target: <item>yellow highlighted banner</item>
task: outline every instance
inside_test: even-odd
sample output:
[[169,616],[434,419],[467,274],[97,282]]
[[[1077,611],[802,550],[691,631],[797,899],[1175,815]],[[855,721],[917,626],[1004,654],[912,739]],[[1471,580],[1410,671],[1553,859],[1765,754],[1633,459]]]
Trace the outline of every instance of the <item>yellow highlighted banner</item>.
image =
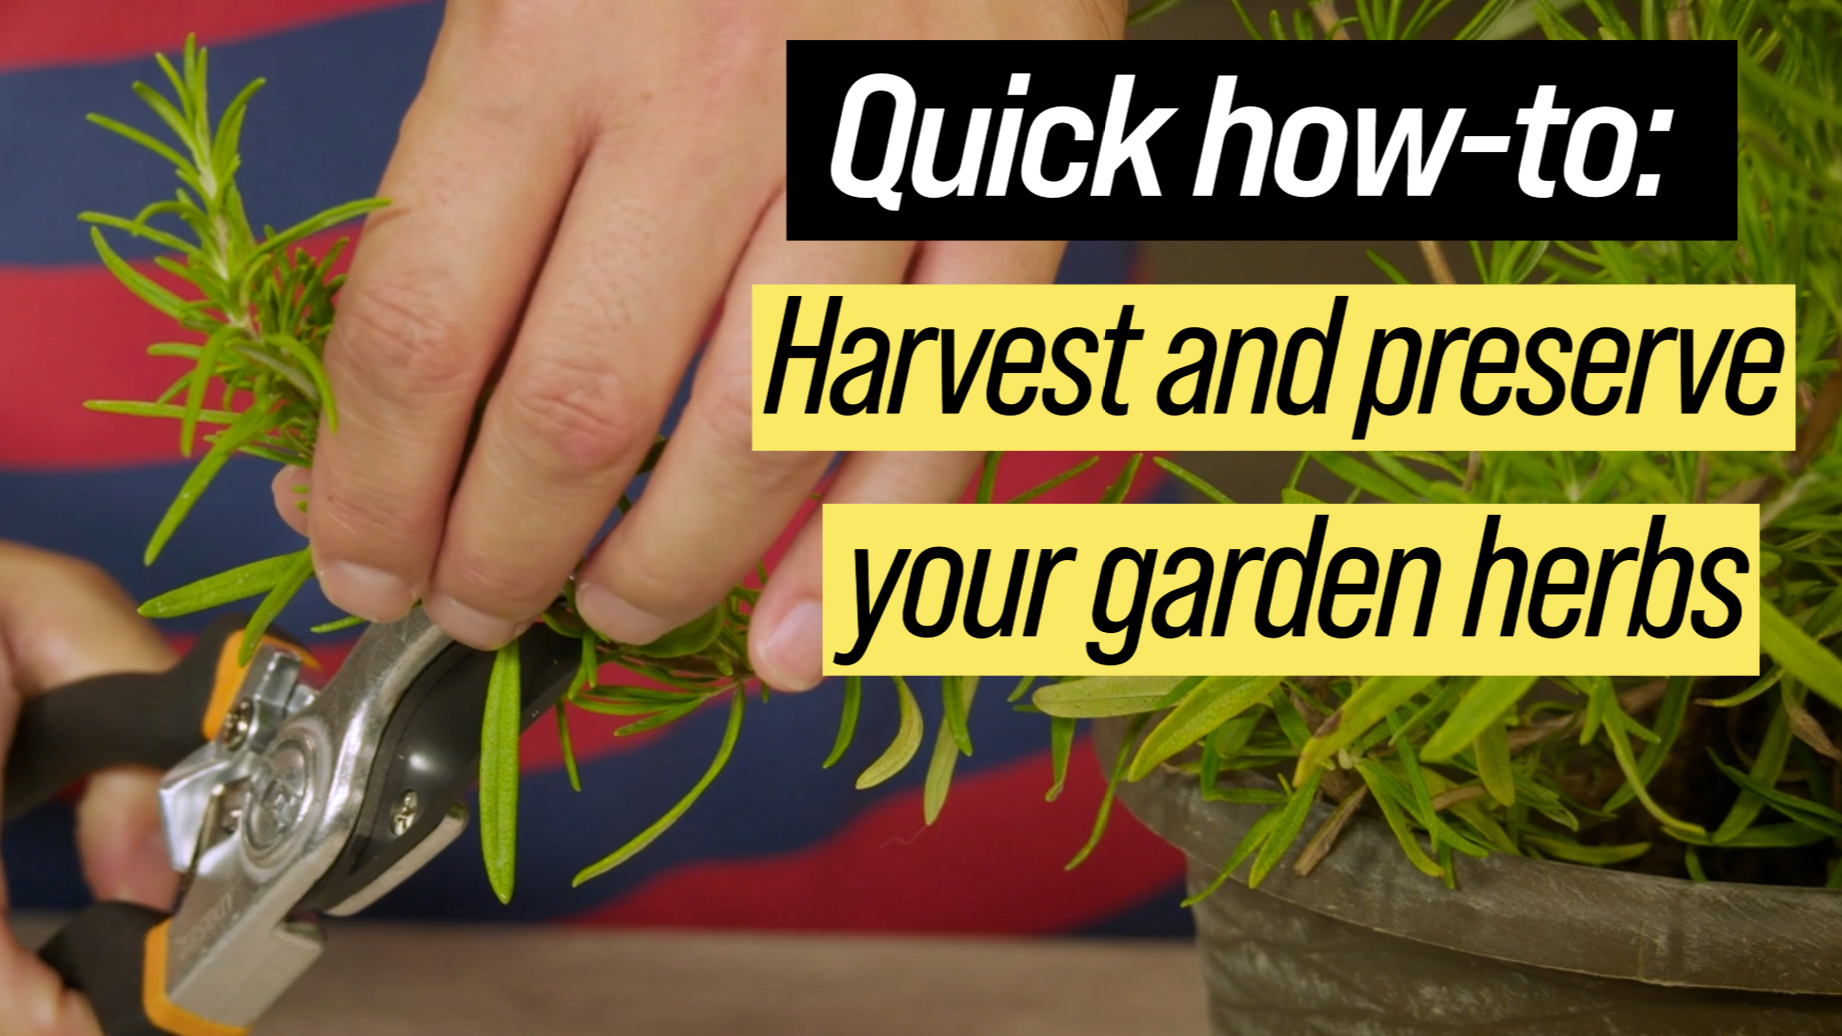
[[753,290],[753,446],[762,450],[1455,449],[1791,449],[1794,444],[1794,288],[1787,285],[1498,285],[1208,286],[1186,285],[756,285]]
[[1752,675],[1758,673],[1758,505],[1040,505],[1018,506],[825,504],[823,517],[824,671],[830,675],[1025,674],[1083,675],[1314,674],[1377,675],[1465,674]]

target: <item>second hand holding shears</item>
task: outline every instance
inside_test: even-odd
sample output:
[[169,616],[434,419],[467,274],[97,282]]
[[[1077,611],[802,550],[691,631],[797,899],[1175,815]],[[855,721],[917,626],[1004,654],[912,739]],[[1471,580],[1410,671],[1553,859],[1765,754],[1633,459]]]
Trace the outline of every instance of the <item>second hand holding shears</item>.
[[[319,915],[345,916],[365,909],[452,843],[468,824],[466,797],[477,780],[482,724],[494,655],[451,641],[418,608],[402,621],[370,626],[332,679],[317,690],[300,679],[307,652],[276,636],[266,637],[247,666],[238,664],[243,622],[229,618],[212,626],[178,665],[164,673],[99,676],[34,698],[23,708],[5,770],[4,816],[10,819],[96,769],[132,763],[166,770],[159,794],[165,838],[182,887],[173,914],[122,902],[98,902],[75,916],[40,953],[71,987],[86,992],[107,1036],[231,1036],[246,1031],[317,958],[325,945]],[[578,671],[581,643],[537,623],[520,639],[520,719],[526,727],[554,706]]]

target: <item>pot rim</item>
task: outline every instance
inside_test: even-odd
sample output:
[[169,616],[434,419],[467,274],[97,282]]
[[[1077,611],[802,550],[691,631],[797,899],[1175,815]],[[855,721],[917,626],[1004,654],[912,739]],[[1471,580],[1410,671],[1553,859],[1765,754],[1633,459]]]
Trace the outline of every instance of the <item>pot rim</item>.
[[[1308,878],[1291,871],[1304,840],[1292,847],[1256,890],[1325,916],[1425,944],[1508,962],[1662,985],[1842,997],[1842,890],[1692,881],[1493,853],[1484,859],[1458,857],[1455,890],[1413,868],[1385,823],[1357,815]],[[1214,873],[1265,807],[1204,800],[1197,780],[1162,766],[1140,781],[1119,783],[1116,795],[1140,821]],[[1094,723],[1093,745],[1106,770],[1119,749],[1127,721],[1105,718]],[[1328,818],[1333,808],[1317,801],[1305,825],[1311,830]],[[1263,776],[1236,774],[1236,785],[1278,787]],[[1245,885],[1247,863],[1233,877]]]

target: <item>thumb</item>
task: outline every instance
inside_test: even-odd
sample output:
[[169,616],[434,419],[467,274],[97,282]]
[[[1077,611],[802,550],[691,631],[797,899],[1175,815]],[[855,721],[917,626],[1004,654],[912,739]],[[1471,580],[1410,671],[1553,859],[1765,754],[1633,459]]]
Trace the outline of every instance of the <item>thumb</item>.
[[[9,544],[0,544],[0,689],[0,699],[25,696],[104,672],[163,669],[173,663],[174,655],[153,627],[138,616],[126,595],[98,569],[81,562]],[[175,883],[166,856],[157,805],[157,775],[143,769],[125,768],[93,774],[78,810],[78,841],[86,875],[98,899],[122,898],[161,908],[169,906]],[[0,719],[0,737],[10,742],[14,704],[9,703]]]
[[[102,672],[130,669],[159,669],[171,663],[172,655],[156,632],[136,615],[128,598],[93,566],[11,544],[0,543],[0,763],[4,757],[21,700],[46,689]],[[80,825],[91,829],[89,843],[104,851],[85,866],[100,896],[118,895],[143,901],[170,898],[171,890],[158,885],[142,851],[129,848],[132,838],[102,830],[115,824],[157,830],[156,800],[147,775],[101,774],[86,800]],[[64,988],[58,974],[0,930],[0,1036],[101,1036],[91,1007],[81,995]],[[0,879],[0,920],[6,908],[4,882]]]
[[124,767],[93,773],[78,807],[76,837],[87,882],[98,900],[127,900],[163,910],[171,909],[179,877],[172,869],[157,803],[158,772],[138,767]]
[[51,688],[103,673],[165,669],[176,657],[155,628],[137,614],[132,600],[99,568],[79,560],[0,542],[0,691],[29,697]]

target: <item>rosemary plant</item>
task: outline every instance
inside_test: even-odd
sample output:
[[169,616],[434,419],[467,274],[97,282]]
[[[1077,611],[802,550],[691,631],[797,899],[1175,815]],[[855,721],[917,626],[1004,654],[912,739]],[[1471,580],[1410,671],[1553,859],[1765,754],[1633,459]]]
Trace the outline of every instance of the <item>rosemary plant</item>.
[[[181,185],[173,199],[152,203],[131,218],[84,212],[100,257],[127,287],[202,342],[152,344],[150,354],[189,361],[190,369],[153,401],[100,401],[87,405],[105,412],[179,420],[181,455],[190,457],[199,439],[208,446],[155,530],[145,555],[151,564],[229,458],[239,454],[310,468],[319,428],[336,429],[337,411],[321,361],[342,276],[333,272],[345,238],[315,257],[305,245],[307,238],[387,203],[367,198],[334,207],[279,232],[251,228],[236,183],[239,132],[261,79],[246,86],[213,122],[207,99],[207,51],[188,38],[178,67],[158,56],[173,95],[139,82],[133,87],[169,133],[169,140],[96,114],[90,120],[172,162]],[[715,697],[731,699],[731,724],[710,773],[663,821],[581,875],[579,881],[611,867],[656,837],[707,785],[729,756],[751,678],[745,647],[748,617],[757,590],[739,585],[716,608],[649,645],[618,645],[594,633],[577,617],[571,584],[542,616],[547,625],[582,642],[582,658],[574,684],[556,712],[572,784],[580,787],[568,733],[568,707],[633,718],[616,733],[628,735],[676,721]],[[482,735],[480,831],[492,885],[503,900],[512,894],[518,775],[518,656],[514,646],[497,654]],[[140,611],[151,618],[176,616],[260,596],[240,647],[245,662],[277,614],[313,576],[310,551],[306,548],[209,577],[145,602]],[[100,231],[106,227],[151,241],[172,252],[154,260],[177,283],[177,291],[123,260]],[[609,663],[658,686],[601,685],[597,673]],[[350,618],[313,628],[320,633],[357,624]],[[657,461],[662,442],[645,458],[642,475]]]
[[[1056,798],[1079,719],[1131,717],[1091,836],[1068,866],[1080,863],[1103,836],[1116,786],[1167,765],[1195,774],[1207,797],[1268,805],[1215,883],[1248,862],[1256,885],[1304,838],[1294,869],[1307,874],[1359,811],[1379,815],[1418,869],[1452,883],[1456,856],[1498,852],[1691,877],[1842,885],[1842,752],[1833,733],[1842,714],[1842,475],[1842,374],[1842,210],[1842,8],[1797,0],[1642,0],[1635,28],[1604,0],[1582,0],[1602,39],[1740,40],[1739,240],[1734,242],[1470,242],[1478,279],[1491,283],[1791,283],[1797,285],[1799,437],[1792,452],[1626,453],[1312,453],[1302,456],[1282,499],[1313,506],[1299,479],[1314,464],[1349,486],[1347,501],[1487,503],[1662,503],[1757,500],[1761,505],[1763,676],[1735,685],[1683,675],[1629,679],[1571,675],[1511,677],[1235,676],[1021,680],[1009,695],[1016,708],[1048,715]],[[236,134],[255,83],[238,95],[214,127],[207,117],[204,51],[188,42],[179,71],[161,59],[177,101],[136,85],[179,146],[107,119],[92,119],[174,162],[183,189],[129,219],[85,213],[88,221],[153,240],[180,256],[157,261],[199,295],[188,301],[122,261],[95,231],[98,251],[126,285],[203,342],[153,345],[150,352],[191,361],[193,367],[156,401],[91,404],[112,412],[179,419],[183,453],[204,425],[209,448],[153,536],[150,561],[228,457],[240,452],[307,468],[319,426],[337,421],[320,362],[340,280],[332,271],[339,244],[314,259],[301,241],[384,202],[359,200],[257,239],[235,190]],[[739,585],[712,611],[650,645],[613,644],[585,627],[565,585],[543,621],[582,642],[582,665],[557,714],[572,783],[578,783],[568,733],[568,708],[632,718],[619,735],[672,724],[713,699],[728,699],[728,723],[708,771],[659,821],[577,876],[579,882],[618,866],[668,830],[721,771],[734,749],[752,680],[744,648],[755,589]],[[518,773],[517,652],[501,651],[494,669],[482,743],[481,829],[488,871],[501,898],[511,895]],[[144,614],[171,616],[261,595],[244,649],[312,574],[306,550],[246,565],[146,602]],[[1274,39],[1397,39],[1421,36],[1451,0],[1359,0],[1350,18],[1317,0],[1290,19],[1269,18]],[[972,750],[967,716],[979,679],[947,676],[924,792],[925,820],[938,816],[958,757]],[[1457,35],[1486,40],[1535,23],[1552,39],[1585,39],[1550,0],[1487,0]],[[857,779],[860,788],[886,781],[916,758],[927,735],[911,688],[898,678],[899,726],[888,748]],[[864,685],[847,678],[832,766],[853,740]],[[1230,497],[1170,460],[1153,462],[1218,504]],[[1329,822],[1307,835],[1308,807],[1321,795],[1339,803]],[[1123,501],[1140,469],[1136,456],[1103,496]],[[991,502],[1000,456],[988,455],[976,498]],[[1436,280],[1451,277],[1438,242],[1420,242]],[[1096,458],[1012,499],[1030,500],[1095,464]],[[654,685],[597,683],[609,663]],[[153,217],[175,217],[191,237],[151,226]],[[1392,280],[1408,278],[1372,256]],[[1176,5],[1154,0],[1141,15]]]
[[[1206,797],[1269,805],[1205,894],[1243,865],[1256,886],[1302,837],[1309,805],[1322,794],[1339,804],[1293,863],[1308,874],[1357,811],[1380,814],[1417,868],[1451,883],[1455,856],[1501,852],[1690,877],[1842,886],[1842,754],[1834,735],[1842,710],[1842,472],[1842,207],[1842,10],[1833,5],[1761,0],[1642,1],[1635,27],[1603,0],[1583,0],[1600,40],[1739,40],[1739,240],[1731,242],[1470,242],[1471,257],[1482,283],[1789,283],[1797,286],[1799,431],[1794,451],[1679,453],[1568,452],[1303,454],[1283,497],[1288,503],[1321,503],[1299,487],[1308,466],[1320,466],[1349,487],[1348,501],[1489,503],[1760,502],[1762,670],[1757,680],[1709,681],[1686,675],[1614,680],[1605,676],[1454,677],[1193,677],[1182,680],[1088,679],[1043,688],[1033,702],[1056,717],[1131,716],[1131,732],[1111,770],[1113,785],[1170,764],[1196,775]],[[1421,34],[1446,1],[1359,0],[1352,18],[1319,0],[1292,18],[1290,39],[1411,38]],[[1458,34],[1489,39],[1505,24],[1538,25],[1550,39],[1588,40],[1549,0],[1515,4],[1491,1]],[[1452,279],[1438,242],[1420,242],[1435,280]],[[1230,502],[1217,488],[1182,470],[1176,474],[1215,502]],[[1270,15],[1271,38],[1289,38],[1284,18]],[[1405,284],[1401,271],[1370,253],[1387,277]],[[1263,35],[1235,0],[1249,34]]]

